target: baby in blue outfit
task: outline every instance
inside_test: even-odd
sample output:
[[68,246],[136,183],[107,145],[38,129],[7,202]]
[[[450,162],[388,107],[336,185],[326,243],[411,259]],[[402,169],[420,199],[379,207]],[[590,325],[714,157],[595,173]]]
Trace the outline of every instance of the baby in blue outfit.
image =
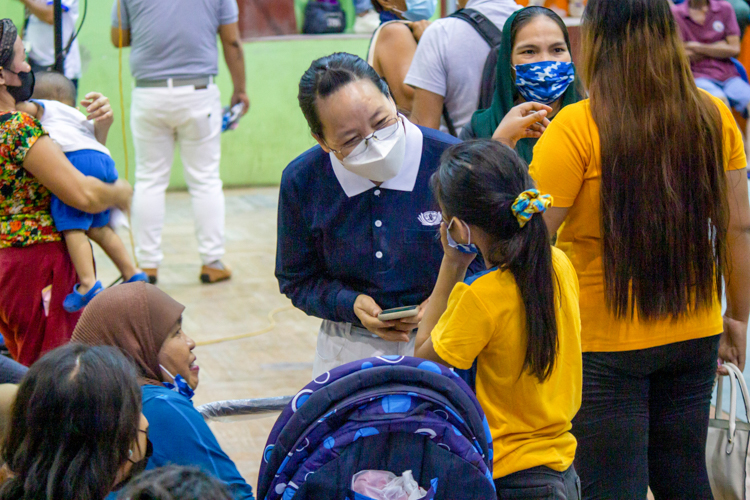
[[[33,101],[18,104],[17,108],[39,119],[53,141],[58,144],[74,167],[86,176],[92,176],[109,183],[116,181],[118,177],[114,162],[104,144],[113,119],[108,100],[99,93],[89,93],[81,103],[87,109],[88,117],[75,108],[76,89],[70,80],[58,73],[46,72],[37,75]],[[67,248],[80,281],[65,299],[63,305],[68,312],[74,312],[83,308],[103,288],[101,282],[97,280],[94,260],[89,238],[97,243],[114,262],[126,282],[147,281],[147,276],[135,266],[121,239],[109,225],[110,215],[109,210],[95,214],[86,213],[66,205],[53,195],[51,207],[51,213],[57,229],[63,233]]]

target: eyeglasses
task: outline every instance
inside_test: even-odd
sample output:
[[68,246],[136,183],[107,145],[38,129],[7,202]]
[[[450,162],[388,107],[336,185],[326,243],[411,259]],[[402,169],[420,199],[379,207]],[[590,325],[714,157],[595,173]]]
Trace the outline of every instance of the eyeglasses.
[[[146,450],[144,456],[138,461],[148,460],[153,454],[153,446],[151,442],[148,438],[148,430],[139,429],[138,432],[146,434],[146,441],[147,439]],[[130,448],[129,453],[127,460],[133,464],[136,464],[137,462],[132,460],[133,452]]]
[[384,141],[389,139],[396,134],[401,123],[401,118],[397,116],[388,119],[381,123],[371,135],[364,137],[358,136],[353,138],[343,145],[339,150],[331,149],[332,152],[339,154],[345,157],[353,158],[367,152],[370,144],[374,141]]

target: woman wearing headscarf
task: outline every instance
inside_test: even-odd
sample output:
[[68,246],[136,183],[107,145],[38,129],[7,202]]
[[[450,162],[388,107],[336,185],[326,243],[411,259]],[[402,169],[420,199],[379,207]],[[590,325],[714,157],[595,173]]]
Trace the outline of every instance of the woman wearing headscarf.
[[[496,133],[498,126],[513,107],[521,103],[532,101],[547,105],[553,110],[546,117],[551,120],[561,108],[583,99],[579,87],[575,82],[576,77],[575,68],[572,62],[569,35],[565,24],[555,12],[547,8],[534,6],[518,10],[509,17],[503,28],[503,37],[497,62],[497,75],[491,108],[475,112],[469,124],[465,126],[460,135],[462,139],[499,137]],[[515,150],[527,163],[531,162],[536,138],[524,138],[516,142]]]
[[199,370],[193,350],[196,344],[182,331],[182,315],[184,307],[155,286],[141,282],[124,284],[104,290],[89,303],[73,333],[72,340],[89,345],[108,345],[118,347],[134,360],[139,370],[143,402],[143,413],[149,421],[153,453],[146,470],[170,464],[197,466],[225,483],[235,499],[253,499],[252,489],[238,472],[235,465],[221,448],[212,432],[190,400],[199,381]]
[[63,299],[78,281],[61,235],[55,228],[50,211],[51,195],[55,195],[65,204],[89,213],[97,213],[114,206],[124,210],[129,208],[132,191],[127,182],[120,180],[111,185],[85,176],[72,166],[60,149],[53,143],[36,119],[16,109],[16,103],[30,99],[34,85],[34,76],[27,62],[23,45],[12,22],[8,19],[1,19],[0,27],[0,331],[11,354],[16,361],[28,366],[39,358],[41,354],[67,342],[80,315],[63,310]]

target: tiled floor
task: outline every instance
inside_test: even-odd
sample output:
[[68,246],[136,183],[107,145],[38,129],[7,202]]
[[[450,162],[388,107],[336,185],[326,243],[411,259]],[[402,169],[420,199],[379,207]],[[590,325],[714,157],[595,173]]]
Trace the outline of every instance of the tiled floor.
[[[169,193],[167,197],[167,217],[163,237],[164,261],[159,271],[159,287],[185,305],[184,329],[197,343],[260,330],[268,325],[268,312],[291,303],[279,293],[274,273],[276,222],[277,188],[254,188],[226,191],[226,229],[227,251],[224,262],[232,268],[234,275],[232,281],[211,285],[200,284],[198,277],[201,264],[197,251],[190,200],[187,193]],[[275,315],[277,326],[270,332],[246,339],[197,347],[195,351],[201,370],[201,382],[194,399],[195,406],[217,400],[263,397],[293,394],[310,380],[319,320],[309,317],[295,309],[287,309]],[[276,417],[272,416],[253,420],[210,424],[224,449],[236,463],[240,472],[252,486],[256,487],[261,454],[267,437]],[[120,274],[97,247],[97,262],[101,281],[108,285]],[[128,248],[130,244],[127,232],[120,235]]]

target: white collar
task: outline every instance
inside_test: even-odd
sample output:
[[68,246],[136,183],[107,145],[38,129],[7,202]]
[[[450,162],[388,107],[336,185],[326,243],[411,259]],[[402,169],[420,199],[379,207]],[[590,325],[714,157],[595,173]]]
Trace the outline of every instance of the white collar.
[[[395,177],[384,182],[378,187],[386,189],[411,192],[414,188],[419,171],[421,161],[423,141],[423,135],[420,129],[401,114],[404,123],[406,139],[404,160],[402,168]],[[345,168],[332,152],[329,155],[333,170],[339,183],[347,196],[351,198],[378,186],[370,180],[353,173]]]

